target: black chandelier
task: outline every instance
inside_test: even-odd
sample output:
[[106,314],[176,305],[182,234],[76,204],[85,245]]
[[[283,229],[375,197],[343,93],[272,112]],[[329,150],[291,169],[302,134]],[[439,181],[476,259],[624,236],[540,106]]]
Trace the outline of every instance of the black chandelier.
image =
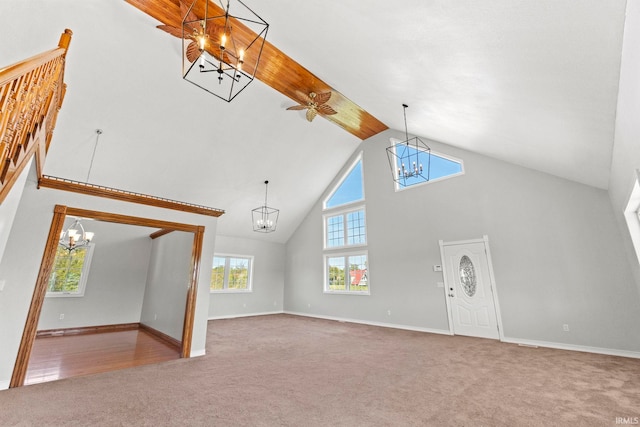
[[221,0],[194,0],[184,16],[182,23],[183,57],[183,78],[188,81],[222,99],[229,102],[253,81],[259,64],[269,25],[240,0],[226,0],[226,7]]
[[402,104],[404,113],[405,135],[405,140],[394,144],[386,149],[391,170],[394,181],[399,185],[405,187],[420,182],[429,181],[430,176],[431,151],[429,146],[417,137],[409,138],[407,127],[406,110],[408,104]]
[[268,180],[264,181],[265,187],[265,198],[264,205],[252,210],[253,231],[265,233],[273,232],[276,230],[279,214],[279,210],[268,206],[267,203]]

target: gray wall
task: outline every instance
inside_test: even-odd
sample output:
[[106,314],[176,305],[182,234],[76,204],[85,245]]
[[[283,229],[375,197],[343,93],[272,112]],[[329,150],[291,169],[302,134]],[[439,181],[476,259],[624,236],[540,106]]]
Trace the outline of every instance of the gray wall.
[[[0,280],[6,280],[5,288],[0,294],[0,365],[0,389],[8,387],[35,284],[53,214],[54,204],[61,204],[73,207],[191,224],[205,226],[205,232],[202,251],[202,259],[212,259],[216,232],[217,218],[122,202],[101,198],[47,189],[36,189],[35,171],[32,166],[10,235],[4,255],[0,263]],[[202,262],[199,276],[191,355],[195,356],[205,354],[205,347],[209,300],[209,286],[211,269]]]
[[[434,272],[432,266],[441,263],[438,240],[453,241],[489,236],[505,336],[514,339],[633,351],[640,351],[640,330],[631,326],[640,323],[640,302],[607,192],[434,142],[428,142],[432,149],[464,160],[466,175],[398,192],[394,191],[385,150],[391,137],[404,139],[400,132],[388,131],[362,142],[365,187],[371,296],[323,294],[322,204],[318,201],[286,246],[285,311],[444,331],[448,329],[444,289],[436,287],[443,274]],[[570,324],[570,332],[563,332],[562,324]]]
[[140,322],[176,339],[182,342],[182,336],[187,294],[190,277],[191,259],[194,235],[193,233],[176,231],[156,238],[153,242],[145,292]]
[[[82,221],[85,229],[96,233],[93,241],[95,245],[90,267],[85,293],[83,297],[47,297],[44,302],[38,326],[38,330],[131,323],[139,323],[151,250],[151,240],[149,236],[153,229],[122,224],[109,223],[98,221]],[[67,218],[65,222],[65,228],[72,223],[73,219]],[[64,314],[64,319],[60,319],[60,314]]]
[[640,52],[640,3],[636,1],[628,1],[624,34],[617,108],[615,137],[609,186],[609,193],[612,205],[622,233],[623,240],[638,289],[640,290],[640,266],[633,247],[623,215],[634,181],[636,169],[640,169],[640,121],[638,117],[640,106]]
[[33,157],[20,175],[7,195],[0,205],[0,259],[2,259],[4,252],[10,233],[12,224],[15,217],[26,181],[31,165],[31,163],[35,161]]
[[[259,238],[253,239],[248,239],[223,236],[216,236],[215,253],[254,256],[253,275],[253,291],[249,293],[245,292],[235,293],[210,293],[209,318],[216,318],[231,317],[278,312],[283,312],[283,292],[284,284],[285,244],[264,241]],[[212,259],[202,261],[212,267]]]

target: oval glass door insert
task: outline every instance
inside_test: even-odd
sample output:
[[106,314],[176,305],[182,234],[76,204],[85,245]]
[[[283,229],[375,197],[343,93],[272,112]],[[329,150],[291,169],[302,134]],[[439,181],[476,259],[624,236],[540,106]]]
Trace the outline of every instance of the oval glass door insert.
[[476,292],[476,288],[477,284],[475,270],[474,266],[470,258],[466,254],[460,259],[459,274],[463,289],[466,295],[470,297],[474,296]]

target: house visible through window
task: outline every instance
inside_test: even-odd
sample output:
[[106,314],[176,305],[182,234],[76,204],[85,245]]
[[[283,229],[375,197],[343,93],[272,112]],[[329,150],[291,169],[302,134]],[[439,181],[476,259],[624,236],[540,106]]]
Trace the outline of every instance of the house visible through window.
[[251,291],[251,281],[253,257],[249,256],[223,255],[215,255],[213,261],[210,289],[213,292],[242,292]]
[[80,297],[84,295],[94,244],[91,244],[87,246],[68,250],[60,245],[57,249],[53,269],[49,279],[46,296],[49,297],[55,296],[60,297]]
[[[362,167],[362,157],[360,154],[338,185],[325,200],[324,206],[325,212],[323,218],[325,235],[324,242],[324,261],[325,278],[324,291],[328,293],[342,293],[369,294],[369,279],[366,246],[367,242],[366,233],[366,219],[364,201],[364,191]],[[340,249],[341,253],[335,253],[336,249]]]

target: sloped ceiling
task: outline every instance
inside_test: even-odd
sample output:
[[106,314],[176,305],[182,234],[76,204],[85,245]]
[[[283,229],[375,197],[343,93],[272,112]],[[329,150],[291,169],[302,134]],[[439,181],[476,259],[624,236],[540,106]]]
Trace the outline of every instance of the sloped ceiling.
[[[464,1],[404,0],[395,2],[347,0],[336,1],[246,0],[270,25],[268,38],[271,43],[393,129],[404,129],[401,103],[407,103],[409,132],[600,188],[607,189],[612,149],[625,5],[625,0],[520,0]],[[68,92],[58,121],[45,173],[85,182],[98,128],[102,129],[89,182],[225,209],[217,230],[221,234],[285,242],[361,141],[323,118],[308,124],[301,113],[284,110],[294,102],[257,80],[229,104],[181,80],[180,41],[155,28],[160,23],[123,1],[30,0],[17,2],[0,1],[0,68],[55,46],[64,27],[74,31],[67,63]],[[269,179],[269,204],[282,210],[277,232],[266,236],[251,232],[250,211],[264,202],[264,179]]]

